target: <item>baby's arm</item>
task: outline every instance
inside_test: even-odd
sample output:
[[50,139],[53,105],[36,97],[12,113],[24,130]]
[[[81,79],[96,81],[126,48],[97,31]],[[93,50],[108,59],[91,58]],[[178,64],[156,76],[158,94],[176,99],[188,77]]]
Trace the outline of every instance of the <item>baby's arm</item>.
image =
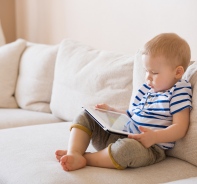
[[142,143],[147,148],[153,145],[153,144],[165,142],[173,142],[178,140],[185,136],[186,133],[189,125],[189,119],[190,109],[188,108],[185,109],[173,115],[173,123],[168,128],[160,130],[155,130],[155,131],[148,128],[142,127],[140,127],[141,134],[129,134],[129,136],[127,137],[135,139]]
[[102,103],[100,104],[95,105],[96,108],[104,109],[105,110],[117,112],[126,114],[126,111],[122,111],[114,108],[106,104]]

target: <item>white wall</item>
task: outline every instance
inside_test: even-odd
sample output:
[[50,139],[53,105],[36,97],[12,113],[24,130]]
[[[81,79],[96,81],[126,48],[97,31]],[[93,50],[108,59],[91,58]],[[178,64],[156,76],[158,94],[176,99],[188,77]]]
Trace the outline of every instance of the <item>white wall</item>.
[[0,0],[0,17],[1,25],[3,30],[4,36],[3,40],[7,43],[9,43],[15,41],[16,37],[16,29],[15,20],[15,0]]
[[18,1],[16,0],[17,9],[17,37],[21,37],[29,40],[30,41],[44,43],[59,43],[64,38],[68,37],[90,45],[96,48],[134,54],[138,49],[142,47],[144,43],[156,35],[163,32],[175,32],[184,38],[190,45],[192,53],[192,59],[197,60],[197,0],[33,0],[22,0]]
[[7,44],[6,43],[3,31],[1,24],[1,20],[0,23],[0,46],[5,45],[3,44]]

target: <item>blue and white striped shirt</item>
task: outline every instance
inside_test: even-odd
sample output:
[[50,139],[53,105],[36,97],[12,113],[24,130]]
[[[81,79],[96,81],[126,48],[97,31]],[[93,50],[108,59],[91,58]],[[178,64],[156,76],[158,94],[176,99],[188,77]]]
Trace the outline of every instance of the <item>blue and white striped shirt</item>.
[[[170,89],[162,92],[154,92],[149,86],[145,84],[139,89],[134,101],[135,102],[130,102],[130,108],[127,112],[132,121],[129,122],[125,125],[124,130],[133,133],[138,134],[140,133],[139,126],[143,126],[155,130],[164,129],[172,124],[172,116],[176,113],[186,108],[192,108],[191,103],[192,95],[191,84],[185,80],[181,79]],[[170,149],[174,147],[175,142],[170,142],[168,143],[160,143],[157,145],[164,149]]]

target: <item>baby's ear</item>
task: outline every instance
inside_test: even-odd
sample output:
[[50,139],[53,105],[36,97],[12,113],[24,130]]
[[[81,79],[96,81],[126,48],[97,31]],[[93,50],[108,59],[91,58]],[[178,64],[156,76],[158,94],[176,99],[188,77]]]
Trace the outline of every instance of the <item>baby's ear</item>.
[[182,66],[178,66],[176,69],[176,74],[175,78],[177,79],[181,79],[184,73],[184,68]]

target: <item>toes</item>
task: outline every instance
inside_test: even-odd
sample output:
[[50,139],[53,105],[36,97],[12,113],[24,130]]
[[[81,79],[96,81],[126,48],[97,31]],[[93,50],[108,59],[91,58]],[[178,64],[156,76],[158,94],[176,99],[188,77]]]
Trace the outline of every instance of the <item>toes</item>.
[[56,158],[59,162],[62,156],[57,156],[56,154]]
[[70,162],[71,158],[70,160],[69,156],[63,156],[62,158],[61,156],[60,163],[62,167],[64,169],[62,170],[69,171],[69,167],[70,165],[68,161],[69,160]]
[[58,150],[55,152],[56,158],[59,162],[61,158],[61,157],[67,154],[67,150]]
[[67,150],[58,150],[54,153],[58,156],[62,156],[67,154]]

